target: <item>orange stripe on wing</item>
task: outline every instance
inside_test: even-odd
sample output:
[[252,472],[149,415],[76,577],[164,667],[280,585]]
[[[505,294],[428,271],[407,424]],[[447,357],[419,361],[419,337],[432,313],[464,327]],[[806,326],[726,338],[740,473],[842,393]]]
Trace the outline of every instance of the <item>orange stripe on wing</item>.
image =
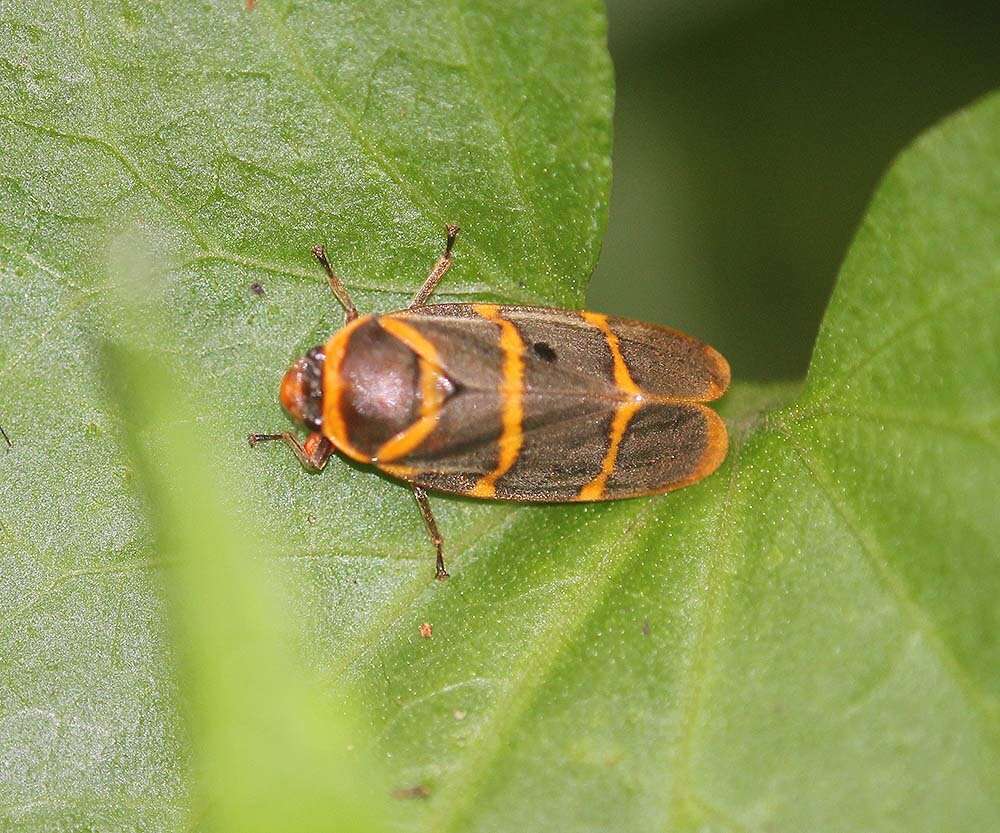
[[349,440],[346,422],[341,411],[343,383],[340,371],[346,354],[350,336],[356,328],[370,320],[372,316],[361,316],[333,334],[324,347],[325,355],[323,374],[323,417],[322,432],[340,451],[356,461],[368,463],[370,459],[353,446]]
[[581,312],[581,318],[603,332],[612,360],[615,385],[623,396],[624,401],[618,406],[609,431],[609,444],[599,474],[580,489],[576,499],[583,501],[595,501],[603,498],[607,481],[614,469],[623,437],[631,419],[643,404],[644,398],[643,393],[634,381],[622,355],[618,338],[609,325],[606,315],[590,312]]
[[412,326],[392,317],[386,316],[378,319],[380,326],[416,353],[418,357],[421,392],[420,416],[415,422],[381,445],[373,462],[380,465],[406,456],[419,446],[435,428],[439,420],[442,406],[445,398],[441,383],[441,361],[437,349],[427,338]]
[[731,370],[728,362],[723,355],[709,345],[703,345],[703,351],[711,360],[714,366],[714,371],[709,381],[708,387],[703,397],[707,401],[718,399],[726,392],[731,380]]
[[420,473],[420,469],[404,465],[380,463],[379,468],[386,473],[398,478],[411,481]]
[[481,477],[468,494],[478,497],[494,498],[496,481],[514,465],[519,455],[523,443],[524,345],[517,328],[500,314],[499,306],[490,304],[475,304],[472,309],[482,317],[500,326],[500,344],[504,357],[499,391],[501,404],[501,434],[498,441],[499,458],[497,466],[489,473]]
[[606,483],[614,469],[617,459],[619,449],[626,430],[631,419],[641,406],[639,401],[630,401],[619,405],[615,413],[609,432],[610,440],[608,449],[602,463],[601,470],[596,477],[580,489],[576,499],[582,501],[595,501],[603,499]]
[[606,315],[585,311],[580,313],[583,320],[600,330],[603,334],[612,357],[613,365],[614,381],[617,387],[625,394],[633,396],[641,396],[642,392],[634,381],[622,355],[618,338],[610,326]]

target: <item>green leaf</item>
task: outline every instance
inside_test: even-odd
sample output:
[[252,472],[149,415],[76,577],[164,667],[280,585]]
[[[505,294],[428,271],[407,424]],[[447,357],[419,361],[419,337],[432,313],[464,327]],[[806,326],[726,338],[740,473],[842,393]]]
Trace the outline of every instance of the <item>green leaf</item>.
[[[290,652],[285,626],[295,610],[268,597],[252,558],[276,549],[288,565],[327,566],[325,577],[349,591],[365,570],[379,582],[339,609],[352,620],[379,605],[378,590],[425,573],[426,543],[407,496],[396,487],[341,468],[326,479],[305,478],[276,448],[250,452],[248,431],[287,427],[274,393],[288,360],[342,323],[308,248],[324,241],[362,308],[399,307],[415,291],[442,244],[444,222],[462,223],[461,259],[444,289],[453,295],[578,303],[601,241],[607,188],[611,85],[602,14],[592,2],[439,6],[432,3],[260,4],[250,13],[238,1],[208,6],[39,2],[6,7],[0,15],[0,391],[0,420],[14,446],[0,449],[0,619],[0,828],[17,830],[322,829],[344,829],[362,795],[364,743],[356,737],[352,777],[344,777],[344,726],[326,686],[327,715],[318,714],[300,651]],[[151,297],[142,322],[121,313],[117,284],[139,281]],[[142,374],[135,364],[152,351],[188,383],[186,396],[159,370]],[[376,544],[343,561],[345,531]],[[247,510],[227,519],[216,507],[221,493]],[[132,264],[133,245],[151,258],[148,268]],[[176,402],[175,425],[164,424],[164,402]],[[119,347],[113,362],[100,359],[105,341]],[[275,588],[288,568],[268,567]],[[325,636],[347,644],[345,629]]]
[[[174,613],[176,643],[181,647],[181,685],[187,704],[199,783],[191,801],[198,826],[213,830],[268,833],[275,830],[324,831],[335,821],[337,831],[362,833],[374,829],[378,799],[386,785],[364,753],[356,751],[354,716],[331,708],[328,695],[298,664],[287,647],[295,635],[267,566],[275,553],[254,529],[251,518],[236,526],[225,497],[238,491],[238,483],[209,427],[197,418],[212,404],[191,391],[161,350],[135,350],[128,339],[112,340],[104,346],[106,377],[122,405],[121,416],[152,519],[157,555],[170,568],[164,571]],[[99,302],[104,314],[128,331],[130,325],[154,331],[158,344],[170,338],[157,309],[162,299],[140,256],[141,241],[133,241],[117,264],[121,283]]]
[[[461,258],[443,290],[452,296],[579,303],[601,242],[609,174],[611,80],[602,13],[594,0],[546,3],[260,3],[250,12],[237,0],[190,6],[29,1],[0,9],[0,420],[14,446],[0,449],[0,668],[0,828],[20,830],[247,829],[298,803],[322,830],[332,822],[321,806],[366,776],[364,767],[340,785],[343,720],[325,721],[309,711],[315,651],[351,636],[346,627],[316,643],[286,637],[290,622],[313,613],[270,600],[248,558],[277,550],[272,582],[326,565],[311,601],[360,628],[400,580],[426,576],[426,542],[408,497],[395,486],[336,466],[327,478],[307,478],[277,449],[249,450],[247,432],[288,427],[275,399],[279,377],[292,357],[324,338],[343,321],[308,250],[323,241],[363,309],[399,308],[415,291],[442,245],[445,222],[462,223]],[[139,280],[149,296],[144,322],[121,312],[117,286]],[[472,532],[471,517],[488,524],[498,507],[457,506],[441,517]],[[152,350],[173,374],[151,381],[135,369]],[[176,452],[184,428],[205,462]],[[163,400],[177,400],[176,426],[163,426]],[[284,814],[281,830],[307,829],[307,819]],[[174,372],[184,378],[189,395],[170,394]],[[137,268],[128,250],[135,244],[152,262]],[[232,516],[211,522],[222,493]],[[118,345],[117,361],[101,360],[104,343]],[[229,588],[220,577],[228,568],[241,570]],[[313,775],[288,789],[288,772]],[[155,489],[168,480],[181,495]],[[220,477],[206,483],[210,462]]]
[[[599,244],[607,177],[609,81],[600,14],[588,4],[270,4],[256,7],[92,9],[79,13],[36,1],[4,13],[0,105],[0,326],[0,422],[11,436],[1,502],[0,817],[12,830],[175,829],[186,825],[193,770],[202,790],[226,789],[204,769],[206,726],[227,726],[222,704],[257,704],[267,731],[309,698],[289,676],[326,679],[329,709],[366,716],[356,744],[378,754],[390,787],[427,800],[384,800],[404,830],[990,830],[1000,823],[1000,560],[997,485],[1000,480],[1000,96],[993,96],[923,137],[888,174],[848,256],[803,388],[736,388],[724,404],[734,442],[727,464],[708,481],[667,497],[596,506],[514,507],[443,498],[433,502],[451,554],[452,580],[438,585],[419,519],[404,489],[361,468],[335,464],[309,478],[282,449],[244,447],[248,430],[283,428],[274,390],[286,362],[341,323],[306,250],[324,237],[362,309],[398,307],[416,287],[439,246],[443,221],[464,223],[457,264],[444,286],[447,295],[576,303]],[[136,227],[152,251],[150,328],[118,312],[107,251],[129,248],[119,229]],[[279,554],[247,564],[200,513],[148,488],[161,477],[168,487],[197,482],[228,518],[253,527]],[[269,660],[261,676],[281,697],[261,698],[210,672],[214,650],[230,664],[240,632],[229,620],[261,628],[250,653]],[[226,597],[219,571],[201,596],[189,561],[198,524],[209,532],[201,557],[239,571],[232,609],[190,610],[164,587],[185,587],[199,602]],[[189,398],[134,370],[155,352],[186,376]],[[180,449],[185,425],[209,442],[218,482]],[[260,765],[226,741],[234,782]],[[284,602],[259,604],[263,562]],[[119,364],[101,365],[97,342],[127,345]],[[125,405],[124,429],[102,392],[107,382]],[[336,737],[311,711],[310,734]],[[163,561],[181,539],[182,564]]]

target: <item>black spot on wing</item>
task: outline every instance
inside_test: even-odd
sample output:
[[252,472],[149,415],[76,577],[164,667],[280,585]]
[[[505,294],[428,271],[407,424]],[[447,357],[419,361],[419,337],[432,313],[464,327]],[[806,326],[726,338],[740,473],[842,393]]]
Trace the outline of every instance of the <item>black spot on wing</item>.
[[533,344],[533,350],[536,356],[537,356],[544,361],[551,363],[556,361],[557,357],[556,353],[548,343],[543,341],[538,341]]

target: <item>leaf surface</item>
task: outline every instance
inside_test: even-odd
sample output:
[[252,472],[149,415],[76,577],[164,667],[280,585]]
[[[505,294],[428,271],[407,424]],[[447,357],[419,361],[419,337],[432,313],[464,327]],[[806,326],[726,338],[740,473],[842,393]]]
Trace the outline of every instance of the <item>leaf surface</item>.
[[[449,295],[579,303],[600,244],[609,174],[611,84],[602,13],[596,3],[291,3],[115,4],[34,0],[0,8],[0,422],[14,445],[0,448],[0,620],[0,828],[24,830],[182,830],[206,817],[191,797],[192,768],[210,782],[219,772],[194,754],[186,705],[207,704],[193,722],[207,741],[239,724],[226,710],[261,705],[260,679],[286,666],[275,653],[273,634],[238,646],[225,636],[269,608],[239,582],[221,605],[222,584],[210,581],[194,599],[215,601],[219,635],[194,641],[186,608],[165,599],[163,588],[185,583],[155,543],[141,493],[172,470],[197,485],[203,475],[170,459],[173,440],[129,419],[144,390],[119,379],[130,364],[103,364],[101,344],[114,343],[141,356],[156,350],[183,376],[200,413],[176,416],[192,425],[191,442],[212,437],[205,460],[222,461],[233,518],[257,520],[290,564],[316,557],[331,567],[313,600],[353,623],[331,637],[341,644],[425,565],[426,543],[407,496],[393,484],[334,465],[326,478],[306,478],[279,449],[247,449],[247,432],[287,428],[275,391],[285,366],[343,322],[308,249],[323,241],[362,309],[397,309],[413,295],[442,246],[445,222],[461,223],[461,259],[444,286]],[[236,653],[220,667],[262,669],[242,705],[203,659],[222,643]],[[150,326],[117,312],[116,287],[143,280]],[[206,529],[203,557],[232,563],[232,538]],[[442,512],[442,524],[489,524],[490,506]],[[262,767],[234,746],[232,778],[258,784]],[[153,520],[184,517],[184,496],[151,507]],[[283,726],[288,692],[258,716],[262,725]],[[353,602],[347,594],[364,573],[373,581]],[[123,439],[148,454],[137,462],[123,451]],[[330,579],[344,583],[340,601],[328,596]],[[149,263],[129,267],[133,244]],[[176,673],[183,657],[193,658],[182,680]]]

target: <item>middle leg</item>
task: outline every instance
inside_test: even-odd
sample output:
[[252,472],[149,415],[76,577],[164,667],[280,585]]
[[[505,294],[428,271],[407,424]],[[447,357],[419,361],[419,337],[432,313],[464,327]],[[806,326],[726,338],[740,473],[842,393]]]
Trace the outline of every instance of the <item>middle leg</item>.
[[447,224],[446,229],[447,236],[445,249],[432,268],[423,285],[410,304],[409,308],[424,306],[446,272],[451,268],[453,261],[452,249],[460,229],[456,224]]
[[443,539],[439,531],[431,510],[425,491],[419,486],[411,485],[412,491],[428,533],[435,547],[436,553],[436,579],[441,580],[447,579],[449,574],[445,567],[443,556]]

